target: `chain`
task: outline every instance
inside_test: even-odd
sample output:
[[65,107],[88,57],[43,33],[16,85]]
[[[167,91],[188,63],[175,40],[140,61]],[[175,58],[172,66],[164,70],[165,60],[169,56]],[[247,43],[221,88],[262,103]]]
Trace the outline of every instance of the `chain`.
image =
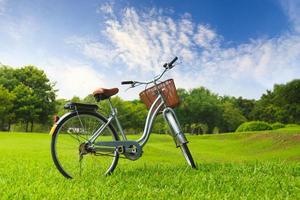
[[[95,156],[104,156],[113,157],[117,157],[113,155],[112,156],[109,152],[108,154],[102,153],[94,153]],[[119,158],[126,159],[128,158],[121,156],[119,156],[119,157]]]

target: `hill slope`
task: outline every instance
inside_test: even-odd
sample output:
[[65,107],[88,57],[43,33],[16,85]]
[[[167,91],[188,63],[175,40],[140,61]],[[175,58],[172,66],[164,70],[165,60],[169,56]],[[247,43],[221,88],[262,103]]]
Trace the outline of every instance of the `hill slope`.
[[190,142],[189,146],[198,165],[198,170],[191,170],[186,164],[181,152],[175,146],[171,137],[163,135],[151,135],[149,142],[144,149],[144,154],[142,158],[134,162],[121,159],[114,174],[108,177],[103,176],[94,171],[79,179],[70,181],[63,178],[55,168],[50,156],[50,136],[45,134],[0,133],[0,150],[1,154],[0,161],[0,199],[130,199],[236,199],[300,199],[300,164],[299,160],[300,150],[300,130],[281,129],[277,131],[249,133],[239,133],[197,136],[188,136]]

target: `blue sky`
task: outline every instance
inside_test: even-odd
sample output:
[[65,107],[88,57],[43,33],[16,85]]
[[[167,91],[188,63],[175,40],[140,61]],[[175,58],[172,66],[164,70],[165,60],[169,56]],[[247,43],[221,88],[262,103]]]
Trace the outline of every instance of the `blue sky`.
[[125,87],[119,85],[121,80],[145,80],[160,72],[162,64],[170,60],[175,56],[180,57],[180,63],[165,78],[175,78],[176,86],[188,89],[203,86],[221,95],[242,96],[248,98],[259,98],[266,89],[271,89],[274,83],[283,83],[300,77],[300,0],[197,0],[191,1],[167,0],[137,1],[57,0],[44,1],[40,0],[0,0],[0,60],[2,64],[18,67],[31,64],[43,69],[51,80],[56,83],[59,98],[70,98],[75,95],[83,97],[90,93],[97,87],[117,87],[121,89],[119,94],[122,98],[131,99],[138,98],[138,93],[142,88],[125,91]]

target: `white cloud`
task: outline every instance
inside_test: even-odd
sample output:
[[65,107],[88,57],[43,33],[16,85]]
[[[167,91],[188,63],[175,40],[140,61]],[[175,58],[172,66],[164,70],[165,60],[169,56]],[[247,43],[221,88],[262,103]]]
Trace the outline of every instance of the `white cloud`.
[[43,64],[39,65],[45,72],[51,81],[54,81],[58,90],[58,98],[65,98],[69,99],[74,96],[78,96],[82,98],[86,97],[87,95],[92,93],[94,89],[104,85],[105,81],[105,78],[88,64],[80,62],[80,61],[65,59],[50,58]]
[[300,7],[300,1],[298,0],[282,0],[280,1],[283,8],[286,12],[290,20],[293,25],[293,28],[296,30],[294,31],[300,32],[300,11],[299,13]]
[[117,50],[114,50],[110,49],[109,45],[101,44],[103,43],[93,41],[86,38],[82,38],[74,36],[67,38],[65,41],[66,44],[72,45],[81,51],[82,54],[89,58],[101,63],[102,66],[110,66],[115,60],[119,53]]
[[193,42],[190,35],[193,33],[193,25],[189,18],[185,16],[178,22],[169,17],[161,15],[158,11],[152,9],[150,14],[139,15],[134,8],[125,8],[123,14],[120,20],[108,20],[106,24],[107,24],[104,34],[110,42],[112,46],[124,53],[120,55],[121,60],[131,69],[139,69],[143,71],[158,71],[163,61],[169,59],[175,55],[181,54],[186,61],[191,61],[194,55],[191,50],[193,47]]
[[218,42],[217,34],[212,30],[205,26],[200,24],[197,28],[198,29],[195,35],[194,36],[195,43],[201,47],[208,49],[214,47],[210,45],[218,45],[219,40]]
[[97,13],[112,14],[113,14],[113,7],[112,3],[104,3],[104,4],[99,7],[98,6]]

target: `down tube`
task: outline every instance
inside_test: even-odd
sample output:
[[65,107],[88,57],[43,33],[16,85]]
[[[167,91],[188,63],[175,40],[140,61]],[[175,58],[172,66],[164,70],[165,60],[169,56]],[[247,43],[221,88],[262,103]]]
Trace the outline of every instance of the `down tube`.
[[[161,109],[164,104],[164,102],[160,99],[162,98],[161,95],[159,95],[154,102],[150,108],[148,112],[148,113],[145,124],[143,135],[141,137],[137,142],[142,146],[144,146],[148,140],[149,138],[153,123],[155,118],[157,114]],[[159,101],[160,100],[162,101]],[[159,106],[156,106],[157,105]]]

